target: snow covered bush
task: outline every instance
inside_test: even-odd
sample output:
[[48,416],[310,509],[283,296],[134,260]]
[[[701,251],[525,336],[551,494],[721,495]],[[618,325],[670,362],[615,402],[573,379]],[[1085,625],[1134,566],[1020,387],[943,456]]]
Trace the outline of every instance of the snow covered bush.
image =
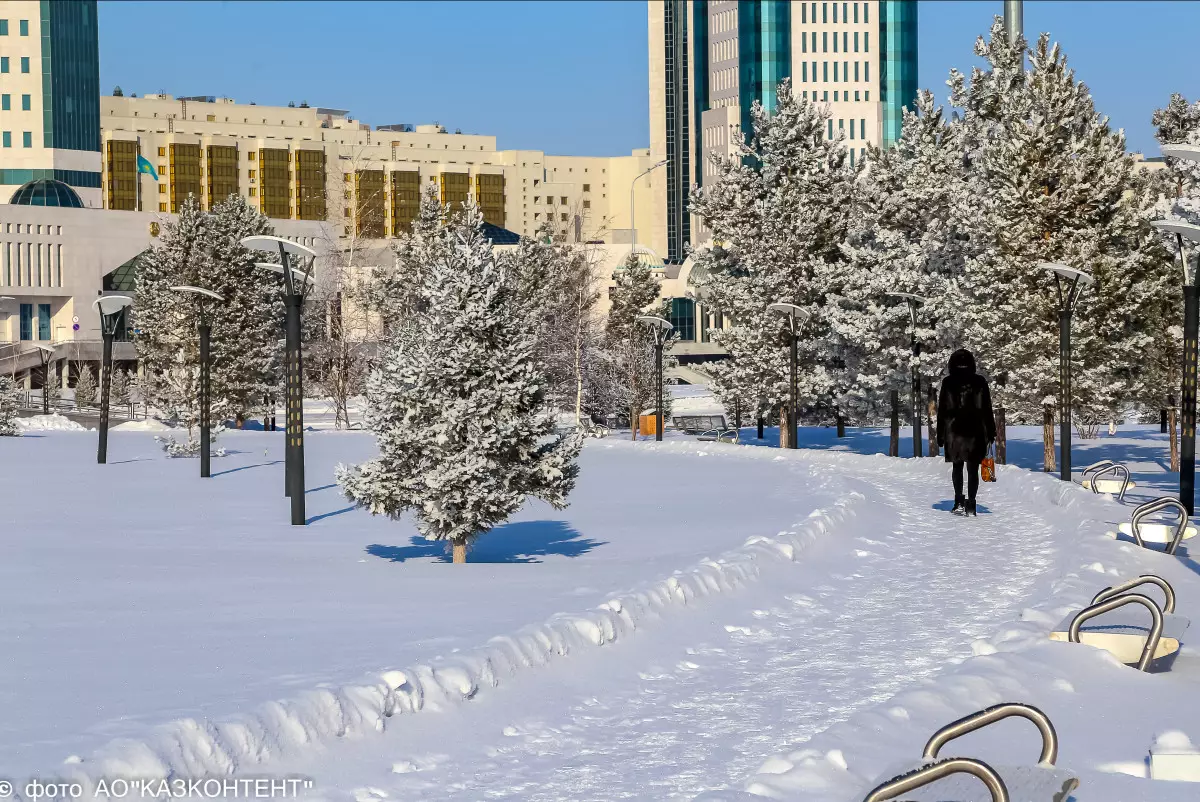
[[498,260],[482,231],[482,214],[471,204],[449,222],[430,255],[408,333],[389,341],[380,365],[369,381],[367,420],[378,439],[379,457],[356,466],[339,466],[336,475],[346,497],[373,513],[397,518],[410,511],[425,538],[450,542],[455,562],[464,562],[469,541],[505,521],[531,495],[562,509],[579,473],[576,461],[581,445],[579,435],[555,436],[555,414],[546,401],[545,382],[535,355],[538,309],[520,302],[511,259]]
[[12,379],[8,376],[0,375],[0,436],[20,436],[21,430],[17,424],[18,412],[20,401],[20,390]]
[[90,365],[85,364],[81,369],[78,376],[75,389],[75,398],[76,406],[81,409],[88,407],[95,406],[97,402],[97,383],[95,373]]
[[[200,454],[200,441],[199,436],[190,434],[185,441],[179,441],[170,436],[155,436],[155,440],[170,458],[198,458]],[[214,430],[210,442],[210,456],[222,457],[226,455],[226,449],[216,447],[217,434]]]
[[129,373],[125,370],[114,370],[112,377],[110,388],[110,404],[118,406],[128,406],[131,402],[131,393]]

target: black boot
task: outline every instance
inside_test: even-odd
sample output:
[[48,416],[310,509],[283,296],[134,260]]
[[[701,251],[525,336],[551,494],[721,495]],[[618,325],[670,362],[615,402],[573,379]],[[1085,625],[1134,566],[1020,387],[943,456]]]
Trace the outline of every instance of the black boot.
[[951,511],[954,515],[965,516],[967,508],[966,505],[967,503],[965,497],[956,495],[953,507]]
[[977,512],[976,501],[973,499],[968,499],[965,503],[965,515],[972,517],[977,517]]

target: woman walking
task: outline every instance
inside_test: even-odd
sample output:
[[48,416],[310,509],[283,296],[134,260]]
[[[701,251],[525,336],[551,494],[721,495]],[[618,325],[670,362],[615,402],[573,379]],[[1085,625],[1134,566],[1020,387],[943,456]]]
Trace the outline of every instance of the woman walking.
[[[945,461],[953,463],[953,482],[955,494],[953,514],[976,516],[976,498],[979,482],[979,467],[996,435],[996,425],[987,381],[976,373],[975,359],[969,350],[960,349],[950,357],[947,376],[941,383],[937,415],[937,443],[944,448]],[[963,494],[964,466],[967,472],[967,494]]]

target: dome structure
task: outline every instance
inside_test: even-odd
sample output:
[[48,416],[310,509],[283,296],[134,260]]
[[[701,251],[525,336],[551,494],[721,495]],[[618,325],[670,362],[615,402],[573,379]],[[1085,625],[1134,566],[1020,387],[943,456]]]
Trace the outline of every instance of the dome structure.
[[57,207],[85,208],[79,196],[71,187],[60,181],[52,179],[38,179],[24,184],[15,191],[9,202],[14,205]]
[[634,245],[631,249],[630,254],[636,254],[638,260],[641,264],[654,270],[662,270],[665,266],[663,259],[650,247],[642,245]]

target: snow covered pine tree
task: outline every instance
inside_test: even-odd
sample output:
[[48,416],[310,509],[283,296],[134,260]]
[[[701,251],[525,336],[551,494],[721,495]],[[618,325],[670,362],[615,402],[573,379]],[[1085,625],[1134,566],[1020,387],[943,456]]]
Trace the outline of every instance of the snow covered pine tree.
[[397,518],[409,510],[415,515],[418,530],[428,539],[450,542],[455,563],[465,562],[468,543],[506,520],[531,494],[561,509],[578,476],[577,457],[582,443],[578,434],[554,436],[554,412],[548,407],[535,353],[538,310],[520,304],[509,260],[497,260],[482,230],[483,219],[477,207],[470,205],[453,217],[423,279],[421,308],[415,312],[412,335],[392,340],[368,386],[367,422],[377,435],[380,457],[353,467],[339,466],[336,475],[346,497],[373,513]]
[[75,402],[78,409],[95,406],[97,402],[97,382],[95,374],[90,365],[84,365],[81,369],[76,382],[75,393]]
[[0,375],[0,436],[20,436],[21,431],[16,422],[20,399],[20,390],[9,376]]

